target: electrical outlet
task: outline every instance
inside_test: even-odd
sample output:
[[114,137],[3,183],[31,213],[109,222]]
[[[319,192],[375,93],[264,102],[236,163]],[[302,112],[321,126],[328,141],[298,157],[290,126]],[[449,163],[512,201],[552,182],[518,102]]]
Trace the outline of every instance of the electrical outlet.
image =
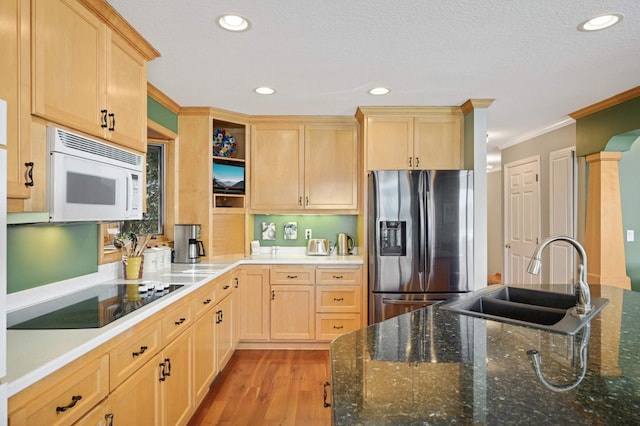
[[308,240],[312,238],[312,230],[310,229],[305,229],[305,239]]
[[633,242],[634,240],[634,230],[627,230],[627,241],[629,242]]

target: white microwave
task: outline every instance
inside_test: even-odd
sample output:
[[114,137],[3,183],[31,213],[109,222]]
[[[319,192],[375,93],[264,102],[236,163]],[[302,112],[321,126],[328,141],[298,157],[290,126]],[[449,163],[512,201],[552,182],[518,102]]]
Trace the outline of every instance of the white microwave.
[[55,127],[47,127],[48,166],[47,171],[47,198],[50,221],[55,222],[84,221],[107,221],[134,220],[142,218],[144,156]]

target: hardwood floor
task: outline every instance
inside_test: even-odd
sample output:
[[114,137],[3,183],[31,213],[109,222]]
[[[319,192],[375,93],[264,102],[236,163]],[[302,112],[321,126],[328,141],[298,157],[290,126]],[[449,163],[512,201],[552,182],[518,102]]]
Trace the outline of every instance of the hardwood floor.
[[238,350],[212,386],[200,407],[189,422],[189,426],[211,425],[331,425],[331,409],[323,407],[323,382],[330,380],[329,357],[328,351],[316,350]]

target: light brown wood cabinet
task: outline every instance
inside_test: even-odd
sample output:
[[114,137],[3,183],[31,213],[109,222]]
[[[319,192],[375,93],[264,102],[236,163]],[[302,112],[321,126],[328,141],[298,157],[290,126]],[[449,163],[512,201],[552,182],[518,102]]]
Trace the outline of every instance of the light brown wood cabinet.
[[269,312],[270,300],[269,267],[261,265],[243,265],[240,270],[237,298],[240,308],[237,316],[240,318],[239,339],[246,341],[265,341],[269,339]]
[[362,267],[358,266],[318,267],[316,271],[316,340],[323,341],[330,341],[343,334],[356,330],[362,326],[362,302],[366,297],[366,286],[363,288]]
[[234,296],[232,278],[230,274],[225,274],[224,276],[216,280],[216,285],[217,303],[214,308],[215,314],[215,324],[216,354],[217,372],[221,372],[230,359],[233,354],[234,349],[233,310],[233,300]]
[[189,328],[178,337],[165,347],[162,353],[162,361],[161,374],[165,380],[161,380],[160,389],[160,405],[162,412],[163,425],[167,426],[187,424],[194,408],[193,387],[193,351],[194,341],[192,328]]
[[271,303],[270,308],[270,340],[315,340],[315,267],[302,265],[272,265],[270,276]]
[[[146,62],[160,55],[145,41],[105,3],[79,0],[33,0],[32,5],[32,90],[33,96],[32,113],[43,118],[116,143],[141,152],[146,152]],[[115,23],[122,31],[112,30]],[[127,40],[120,34],[126,34],[132,38]]]
[[3,53],[3,58],[0,62],[0,98],[7,101],[7,181],[8,211],[25,211],[24,200],[29,199],[34,191],[45,191],[46,184],[38,179],[33,186],[29,183],[34,182],[29,176],[29,172],[33,173],[33,169],[45,169],[45,164],[35,160],[31,153],[30,87],[29,83],[30,75],[30,2],[26,0],[7,0],[0,3],[0,19],[3,23],[0,32],[0,49]]
[[[245,200],[246,196],[242,194],[222,194],[214,193],[213,184],[213,165],[216,161],[242,165],[246,162],[247,117],[240,114],[236,114],[212,108],[196,107],[184,107],[179,111],[178,122],[180,130],[179,142],[176,146],[176,162],[180,177],[176,184],[176,193],[180,195],[176,215],[176,223],[198,223],[202,225],[201,236],[209,258],[230,255],[244,255],[246,239]],[[213,156],[213,136],[216,128],[223,128],[235,137],[237,149],[236,156],[232,158]]]
[[259,123],[252,126],[251,163],[251,211],[256,212],[276,212],[280,213],[320,211],[325,212],[358,212],[358,177],[359,165],[357,129],[356,123],[346,121],[339,123],[313,123],[310,118],[308,122],[292,122],[280,121]]
[[194,342],[194,404],[197,406],[204,398],[208,392],[211,384],[217,373],[217,368],[215,346],[215,323],[216,315],[214,307],[215,303],[215,285],[212,281],[203,289],[196,294],[193,298],[196,320],[193,326]]
[[396,107],[364,107],[358,109],[356,116],[361,124],[363,131],[363,139],[365,147],[365,170],[451,169],[460,169],[463,164],[463,115],[460,107],[422,107],[408,108]]

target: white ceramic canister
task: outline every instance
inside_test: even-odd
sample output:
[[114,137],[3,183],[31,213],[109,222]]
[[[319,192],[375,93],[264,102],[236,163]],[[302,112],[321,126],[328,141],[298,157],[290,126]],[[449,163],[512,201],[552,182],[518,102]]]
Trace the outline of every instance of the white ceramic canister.
[[158,254],[156,250],[152,249],[148,249],[143,252],[144,258],[144,268],[146,272],[153,272],[157,271],[158,267]]
[[158,266],[160,269],[171,268],[171,248],[166,246],[162,246],[154,248],[158,251]]

